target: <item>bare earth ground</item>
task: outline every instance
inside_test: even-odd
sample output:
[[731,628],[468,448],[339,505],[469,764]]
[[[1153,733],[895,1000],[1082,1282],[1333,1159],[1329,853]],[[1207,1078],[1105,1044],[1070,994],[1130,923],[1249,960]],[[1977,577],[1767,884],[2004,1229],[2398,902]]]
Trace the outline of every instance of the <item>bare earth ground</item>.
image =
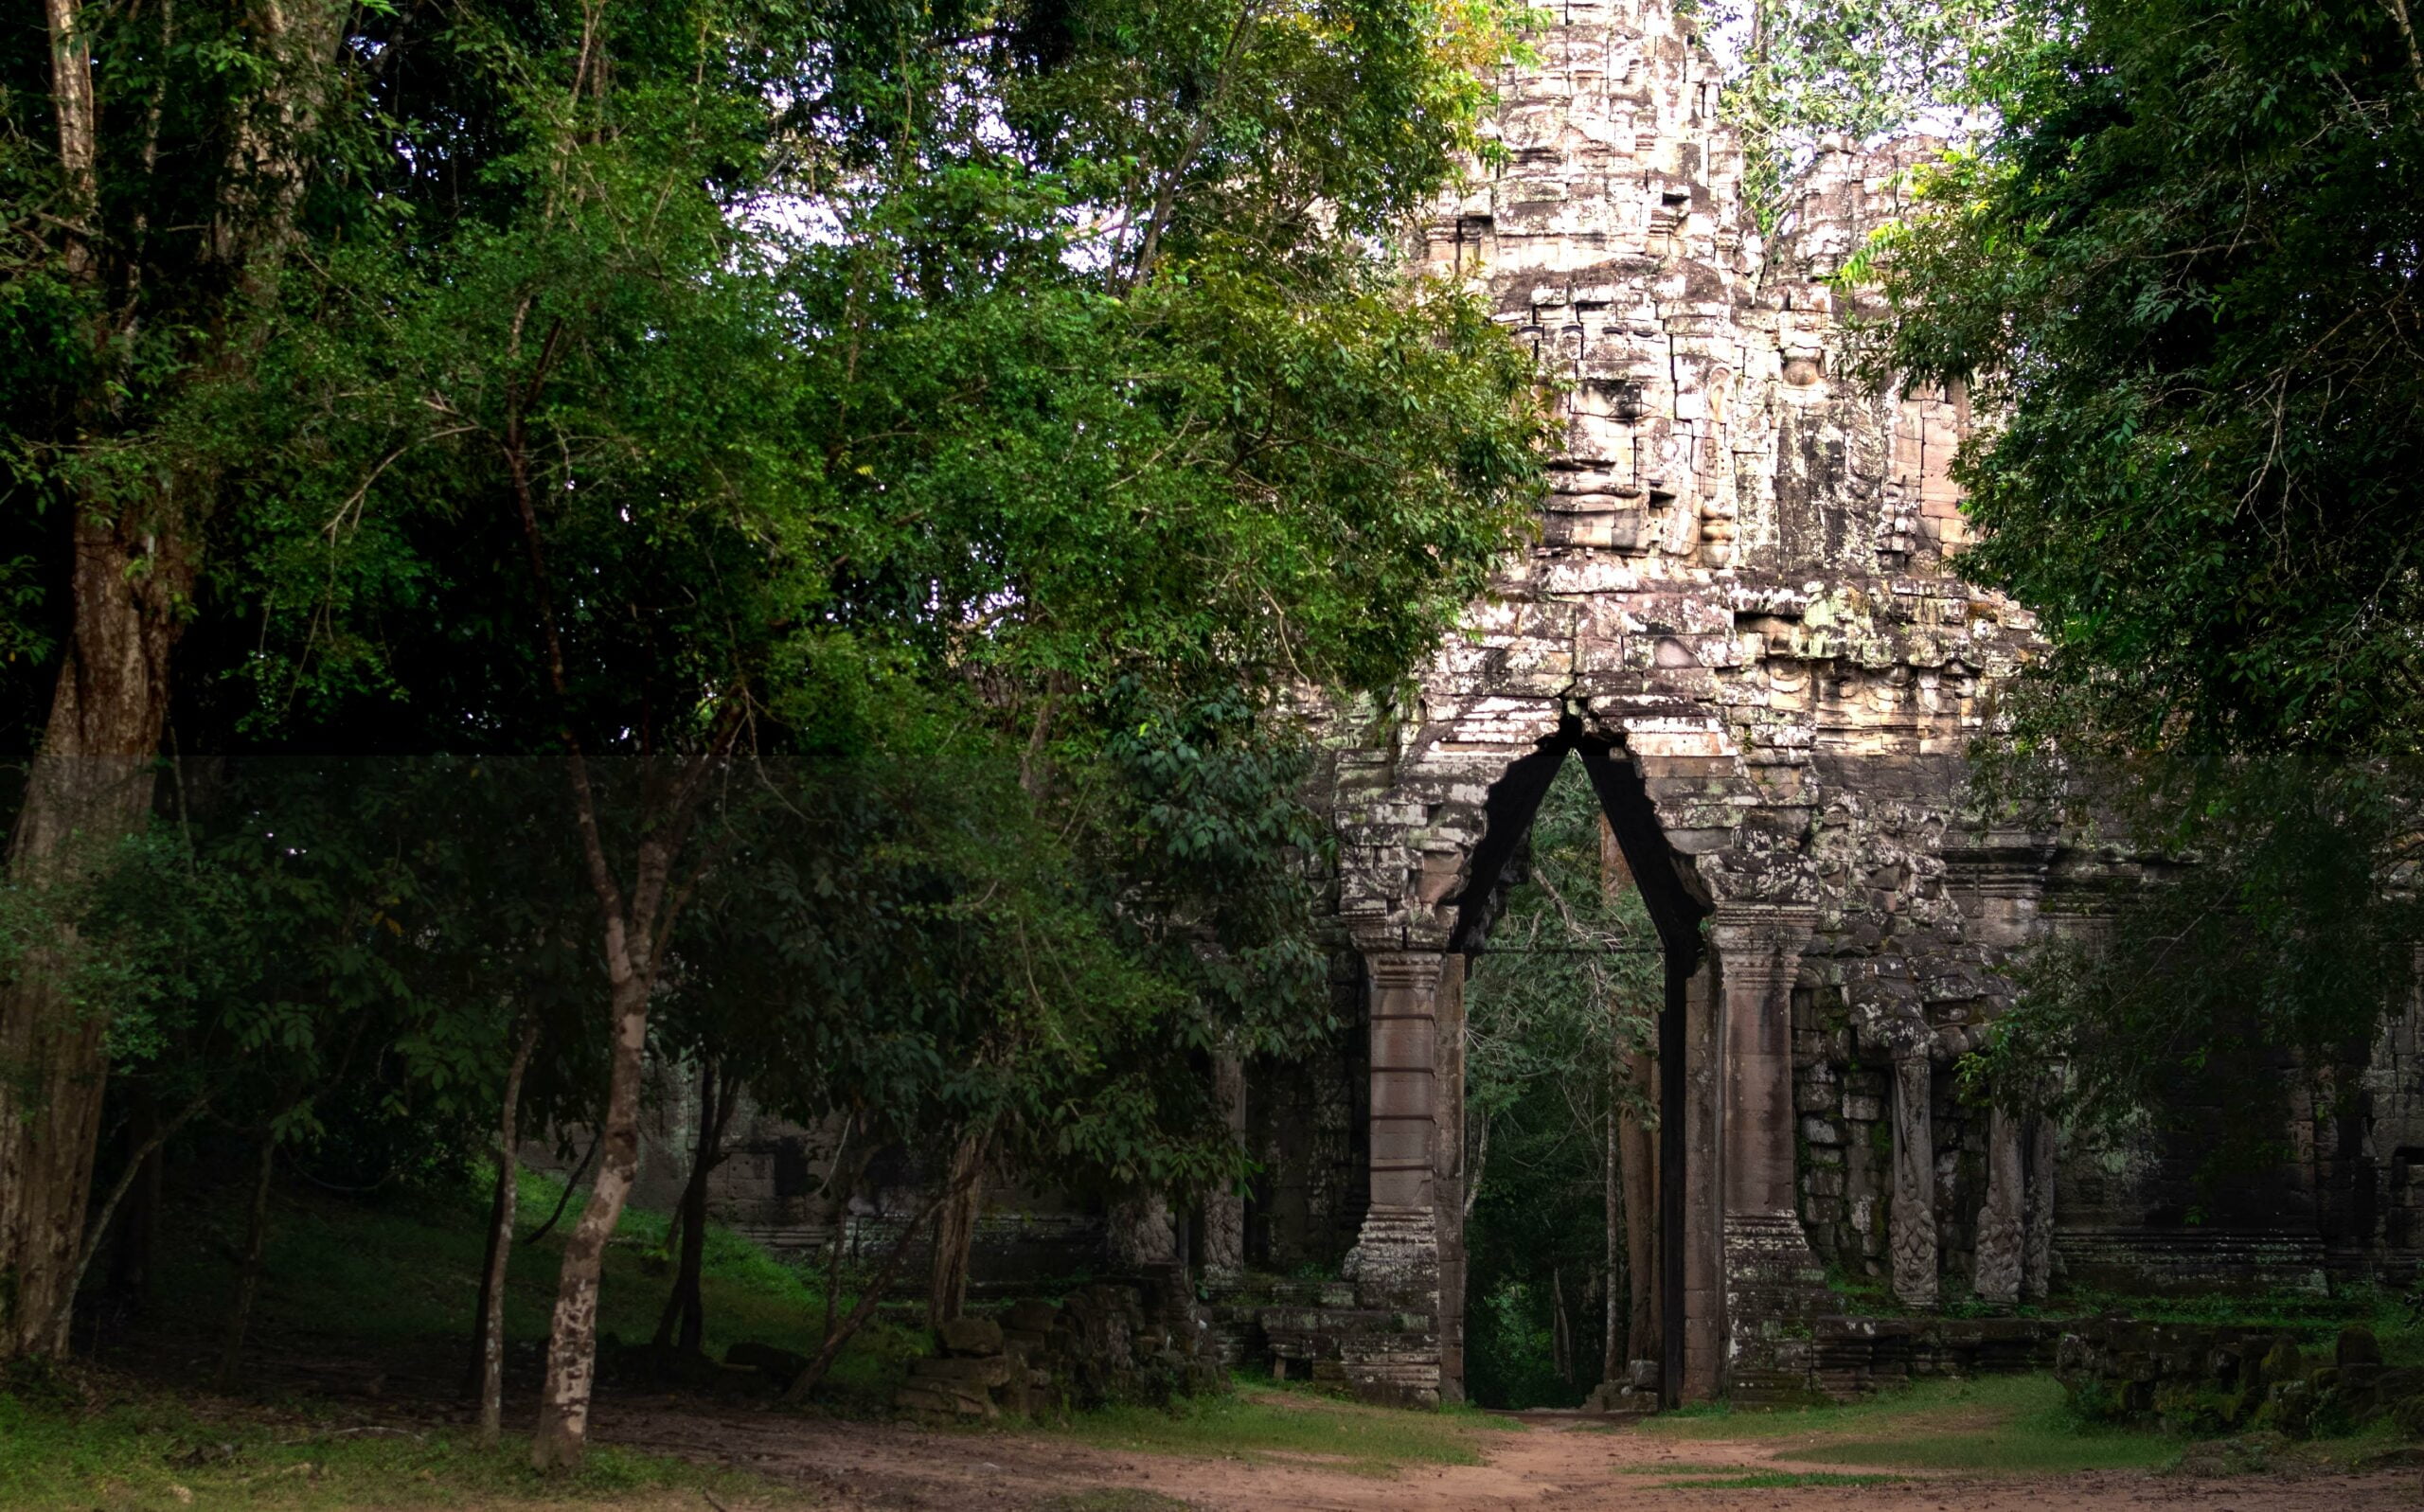
[[1078,1493],[1128,1489],[1163,1495],[1203,1512],[1480,1512],[1484,1509],[1944,1509],[1948,1512],[2038,1512],[2041,1509],[2193,1508],[2214,1512],[2357,1512],[2424,1505],[2415,1468],[2358,1475],[2241,1475],[2219,1479],[2110,1470],[1995,1480],[1895,1471],[1901,1484],[1696,1489],[1669,1484],[1738,1466],[1738,1473],[1809,1470],[1856,1473],[1859,1467],[1794,1465],[1791,1446],[1773,1440],[1671,1440],[1632,1428],[1603,1432],[1566,1421],[1539,1422],[1491,1439],[1483,1466],[1410,1466],[1386,1478],[1358,1474],[1310,1456],[1257,1455],[1251,1459],[1209,1459],[1101,1450],[1051,1434],[942,1432],[745,1413],[704,1413],[629,1401],[601,1406],[597,1427],[602,1440],[744,1469],[810,1489],[837,1509],[1026,1509]]

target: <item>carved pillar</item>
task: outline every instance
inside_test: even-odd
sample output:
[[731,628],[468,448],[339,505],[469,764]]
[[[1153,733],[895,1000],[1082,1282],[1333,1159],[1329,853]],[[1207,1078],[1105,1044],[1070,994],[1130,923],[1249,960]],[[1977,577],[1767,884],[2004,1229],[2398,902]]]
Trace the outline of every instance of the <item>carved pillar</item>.
[[1934,1201],[1932,1103],[1933,1083],[1930,1040],[1921,1023],[1915,1032],[1898,1036],[1894,1043],[1893,1183],[1889,1236],[1893,1288],[1898,1300],[1913,1307],[1934,1307],[1938,1300],[1938,1237]]
[[1975,1291],[1982,1300],[2002,1305],[2017,1304],[2021,1292],[2023,1263],[2024,1164],[2023,1121],[1998,1106],[1991,1112],[1987,1196],[1977,1223]]
[[[1761,1378],[1792,1374],[1785,1340],[1787,1321],[1808,1304],[1823,1277],[1800,1222],[1791,1040],[1791,991],[1802,950],[1815,922],[1814,909],[1788,904],[1720,902],[1710,921],[1709,935],[1717,954],[1722,1096],[1719,1115],[1723,1290],[1720,1325],[1723,1344],[1722,1385],[1729,1390],[1768,1385]],[[1687,1360],[1686,1381],[1698,1373]]]
[[2051,1293],[2058,1133],[2053,1118],[2041,1115],[2033,1121],[2029,1151],[2022,1292],[2026,1301],[2042,1301]]
[[1720,904],[1709,930],[1719,953],[1722,996],[1724,1210],[1728,1215],[1761,1214],[1793,1218],[1798,1207],[1792,1090],[1791,992],[1801,948],[1814,921],[1813,911],[1778,905]]
[[1437,1177],[1440,1127],[1438,1002],[1444,961],[1436,951],[1368,951],[1370,1077],[1369,1201],[1358,1241],[1343,1268],[1364,1307],[1415,1315],[1432,1325],[1425,1333],[1356,1340],[1345,1361],[1351,1388],[1365,1399],[1435,1406],[1441,1396],[1441,1264]]
[[1401,1225],[1418,1217],[1424,1235],[1425,1267],[1435,1266],[1435,1235],[1431,1229],[1435,1197],[1437,1083],[1436,1000],[1443,957],[1435,952],[1378,952],[1365,956],[1369,992],[1369,1208],[1363,1243],[1358,1245],[1359,1275],[1374,1275],[1381,1257],[1370,1248],[1376,1223]]
[[[1206,1198],[1203,1208],[1203,1272],[1206,1284],[1216,1288],[1234,1286],[1241,1277],[1245,1262],[1243,1195],[1235,1189],[1223,1188]],[[1243,1146],[1247,1113],[1244,1065],[1240,1058],[1223,1055],[1215,1059],[1213,1073],[1215,1102],[1222,1109],[1232,1143]]]

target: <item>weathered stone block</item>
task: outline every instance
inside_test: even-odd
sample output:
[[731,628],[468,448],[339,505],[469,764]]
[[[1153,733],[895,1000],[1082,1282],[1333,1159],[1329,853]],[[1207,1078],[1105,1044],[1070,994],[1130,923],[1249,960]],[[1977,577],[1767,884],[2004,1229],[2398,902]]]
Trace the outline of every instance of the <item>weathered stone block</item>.
[[982,1356],[999,1355],[1003,1350],[1004,1330],[1001,1323],[991,1318],[965,1315],[944,1321],[936,1331],[944,1348],[954,1355]]

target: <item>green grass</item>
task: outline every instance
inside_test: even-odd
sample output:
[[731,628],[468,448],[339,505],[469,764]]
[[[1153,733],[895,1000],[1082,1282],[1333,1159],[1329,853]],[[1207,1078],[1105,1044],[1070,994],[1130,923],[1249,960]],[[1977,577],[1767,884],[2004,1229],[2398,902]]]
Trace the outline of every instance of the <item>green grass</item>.
[[1097,1447],[1165,1454],[1218,1458],[1315,1457],[1355,1474],[1385,1475],[1407,1464],[1470,1466],[1481,1463],[1488,1439],[1516,1427],[1480,1413],[1421,1413],[1365,1406],[1325,1396],[1306,1389],[1256,1388],[1234,1396],[1181,1401],[1168,1410],[1114,1406],[1078,1415],[1070,1424],[1051,1431]]
[[[449,1373],[465,1358],[483,1251],[486,1204],[475,1188],[457,1194],[417,1194],[370,1203],[281,1191],[274,1203],[265,1276],[249,1338],[265,1348],[368,1361],[408,1371]],[[719,1358],[730,1343],[749,1339],[811,1354],[821,1335],[824,1299],[809,1274],[725,1230],[710,1225],[702,1283],[707,1351]],[[159,1331],[214,1350],[233,1291],[232,1254],[242,1247],[241,1204],[201,1201],[171,1211],[154,1298]],[[665,1214],[628,1208],[610,1249],[600,1296],[600,1332],[631,1344],[650,1340],[671,1281],[663,1252],[668,1221]],[[922,1331],[878,1318],[841,1355],[821,1394],[829,1407],[851,1413],[882,1412],[925,1342]],[[508,1348],[544,1339],[548,1329],[563,1240],[583,1204],[578,1196],[544,1242],[515,1247],[506,1297]],[[525,1174],[519,1197],[525,1235],[545,1218],[563,1187],[552,1178]]]
[[806,1506],[801,1496],[757,1478],[606,1447],[594,1449],[579,1475],[545,1480],[528,1468],[526,1439],[509,1434],[498,1449],[485,1451],[455,1431],[343,1425],[325,1415],[196,1405],[116,1381],[80,1376],[73,1383],[34,1381],[0,1394],[0,1505],[20,1512],[184,1512],[241,1506],[313,1512],[344,1508],[518,1508],[565,1504],[699,1512],[705,1490],[732,1508]]
[[[477,1183],[464,1190],[391,1194],[373,1201],[282,1189],[274,1198],[264,1276],[235,1397],[209,1395],[243,1237],[241,1204],[193,1193],[166,1211],[150,1310],[140,1333],[105,1342],[104,1367],[54,1376],[25,1367],[0,1380],[0,1507],[113,1512],[200,1507],[515,1507],[564,1503],[702,1512],[704,1490],[731,1507],[806,1504],[771,1484],[608,1447],[594,1448],[580,1476],[544,1481],[526,1468],[526,1440],[488,1451],[410,1406],[380,1413],[358,1396],[383,1376],[385,1396],[449,1397],[463,1370],[483,1249],[486,1203]],[[812,1277],[723,1230],[710,1227],[703,1283],[709,1352],[747,1339],[809,1353],[821,1334],[824,1303]],[[645,1343],[669,1287],[665,1214],[628,1210],[610,1252],[601,1294],[601,1333]],[[508,1409],[526,1409],[537,1343],[547,1331],[563,1239],[579,1214],[578,1197],[545,1243],[517,1246],[506,1307],[509,1357],[523,1362],[508,1385]],[[921,1328],[878,1320],[843,1354],[819,1400],[823,1411],[882,1413],[925,1340]],[[520,1200],[526,1236],[553,1209],[561,1183],[526,1175]]]
[[1651,1419],[1644,1431],[1681,1439],[1779,1441],[1780,1457],[1801,1463],[1987,1473],[2062,1473],[2086,1469],[2155,1468],[2178,1459],[2181,1443],[2157,1432],[2107,1430],[2082,1423],[2070,1410],[2059,1383],[2042,1374],[1927,1383],[1853,1403],[1780,1412],[1738,1412],[1720,1407],[1688,1408]]

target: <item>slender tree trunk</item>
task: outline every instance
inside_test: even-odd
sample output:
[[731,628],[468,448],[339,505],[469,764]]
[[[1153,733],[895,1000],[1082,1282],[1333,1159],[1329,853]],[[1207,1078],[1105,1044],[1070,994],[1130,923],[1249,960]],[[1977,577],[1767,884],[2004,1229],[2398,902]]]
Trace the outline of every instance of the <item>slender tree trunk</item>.
[[[706,783],[740,736],[745,700],[736,688],[718,710],[706,748],[680,761],[668,783],[640,785],[647,812],[628,896],[608,856],[597,795],[579,732],[573,726],[563,643],[554,608],[522,405],[537,399],[561,333],[560,325],[550,332],[507,421],[504,448],[515,513],[524,534],[549,685],[558,705],[564,770],[583,858],[601,917],[601,952],[611,986],[609,1096],[599,1134],[604,1156],[592,1196],[564,1250],[532,1463],[542,1471],[577,1470],[583,1457],[595,1369],[597,1295],[605,1251],[637,1175],[638,1116],[650,1004],[663,945],[670,937],[696,873],[677,886],[676,864],[683,858]],[[527,301],[514,321],[517,352]]]
[[1574,1379],[1572,1335],[1566,1301],[1562,1290],[1561,1268],[1552,1267],[1552,1337],[1553,1365],[1560,1379],[1569,1384]]
[[240,1273],[237,1295],[217,1376],[217,1386],[223,1391],[233,1384],[240,1367],[243,1343],[264,1268],[269,1202],[276,1145],[274,1124],[262,1130],[258,1168],[249,1214],[247,1244]]
[[594,1377],[598,1294],[604,1254],[636,1178],[638,1159],[638,1117],[647,1026],[649,984],[630,969],[628,958],[614,983],[609,1093],[600,1136],[603,1152],[593,1193],[565,1246],[548,1347],[548,1363],[538,1429],[533,1439],[533,1464],[541,1471],[577,1470],[583,1457]]
[[526,1244],[534,1244],[544,1238],[560,1221],[599,1148],[601,1140],[594,1133],[588,1147],[566,1179],[564,1187],[548,1218],[523,1241]]
[[954,1147],[936,1214],[928,1310],[929,1326],[938,1328],[944,1323],[960,1316],[965,1307],[974,1234],[983,1196],[982,1170],[988,1140],[986,1130],[965,1132]]
[[525,1028],[508,1067],[499,1119],[498,1184],[481,1290],[479,1446],[493,1449],[501,1437],[504,1351],[505,1293],[518,1203],[517,1112],[524,1077],[540,1032],[536,1023]]
[[819,1352],[786,1389],[784,1401],[794,1405],[805,1401],[829,1372],[844,1346],[871,1318],[888,1292],[914,1243],[917,1233],[941,1202],[940,1194],[902,1226],[874,1275],[869,1278],[855,1307],[837,1325],[833,1323],[829,1300],[828,1325]]
[[491,1201],[487,1218],[483,1258],[479,1272],[483,1281],[477,1291],[466,1359],[463,1392],[475,1401],[480,1398],[490,1307],[486,1280],[498,1266],[503,1224],[509,1197],[515,1190],[511,1172],[500,1167],[492,1182]]
[[680,1243],[675,1280],[657,1327],[654,1343],[660,1354],[674,1351],[686,1355],[699,1353],[704,1338],[704,1304],[702,1280],[709,1179],[721,1162],[722,1138],[734,1100],[734,1089],[728,1079],[720,1082],[716,1062],[710,1058],[702,1063],[699,1119],[693,1165],[679,1209]]
[[206,1106],[211,1094],[206,1091],[164,1123],[155,1122],[146,1140],[130,1154],[128,1166],[105,1198],[77,1253],[56,1304],[54,1313],[44,1334],[51,1353],[63,1358],[68,1352],[75,1299],[86,1272],[108,1233],[113,1218],[126,1196],[150,1169],[156,1183],[157,1169],[152,1163],[169,1137]]

